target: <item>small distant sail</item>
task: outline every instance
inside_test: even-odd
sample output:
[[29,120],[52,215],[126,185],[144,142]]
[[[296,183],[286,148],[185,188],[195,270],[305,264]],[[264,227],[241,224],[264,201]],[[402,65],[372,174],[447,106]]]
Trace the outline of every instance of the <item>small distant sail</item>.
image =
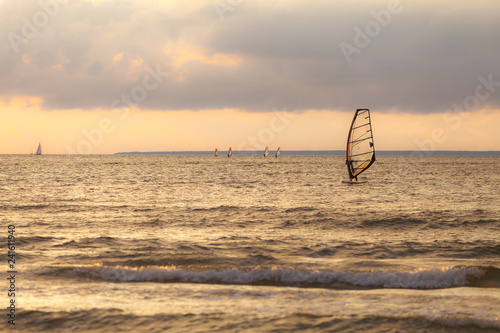
[[265,157],[267,157],[269,153],[269,149],[268,146],[266,146],[265,151],[263,155]]
[[276,152],[275,155],[276,159],[280,154],[280,147],[279,146]]
[[40,155],[42,154],[42,150],[40,142],[39,145],[36,151],[35,155]]
[[375,151],[374,147],[370,113],[369,109],[357,109],[354,116],[348,136],[346,154],[346,162],[350,180],[357,179],[357,176],[369,168],[375,161]]
[[233,148],[229,147],[228,156],[227,154],[228,158],[232,156],[232,149]]
[[216,157],[220,156],[218,154],[218,151],[216,147],[214,156]]

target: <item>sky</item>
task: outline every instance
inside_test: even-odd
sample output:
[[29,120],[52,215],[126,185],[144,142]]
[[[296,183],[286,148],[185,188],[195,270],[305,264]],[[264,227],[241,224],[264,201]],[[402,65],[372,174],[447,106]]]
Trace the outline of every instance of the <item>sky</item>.
[[396,0],[384,1],[313,0],[192,0],[136,1],[0,0],[0,154],[26,154],[35,151],[40,141],[46,154],[105,154],[125,151],[227,150],[230,145],[234,149],[257,150],[281,146],[282,150],[344,150],[351,119],[357,107],[371,109],[375,147],[380,150],[500,150],[500,68],[498,59],[500,45],[498,41],[500,2],[479,0],[473,2]]

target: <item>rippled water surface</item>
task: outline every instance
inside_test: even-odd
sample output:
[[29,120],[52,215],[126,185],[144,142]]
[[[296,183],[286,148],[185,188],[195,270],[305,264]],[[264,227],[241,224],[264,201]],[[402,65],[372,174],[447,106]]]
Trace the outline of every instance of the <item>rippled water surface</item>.
[[[395,331],[457,332],[500,331],[500,172],[500,156],[379,156],[377,161],[363,176],[367,183],[356,185],[341,184],[346,173],[343,156],[295,156],[282,154],[279,158],[233,154],[233,158],[196,155],[0,156],[0,212],[6,240],[8,224],[15,226],[18,278],[16,282],[17,330],[21,332],[37,330],[50,332],[171,331],[289,331],[293,330],[370,332]],[[12,328],[3,318],[0,329]]]

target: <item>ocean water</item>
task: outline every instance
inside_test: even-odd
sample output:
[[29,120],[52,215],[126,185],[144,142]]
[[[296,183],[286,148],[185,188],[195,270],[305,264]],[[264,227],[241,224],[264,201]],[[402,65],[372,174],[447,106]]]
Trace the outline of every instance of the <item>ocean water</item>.
[[[344,156],[269,156],[235,155],[231,158],[195,155],[118,155],[84,156],[45,155],[39,156],[3,155],[0,159],[0,213],[5,245],[10,231],[15,229],[15,327],[5,314],[0,323],[0,331],[37,332],[276,332],[284,331],[363,332],[500,332],[500,156],[379,156],[373,166],[361,176],[368,182],[357,185],[341,184],[346,174]],[[7,297],[8,280],[2,277],[4,313],[12,297]],[[3,275],[8,271],[6,246]]]

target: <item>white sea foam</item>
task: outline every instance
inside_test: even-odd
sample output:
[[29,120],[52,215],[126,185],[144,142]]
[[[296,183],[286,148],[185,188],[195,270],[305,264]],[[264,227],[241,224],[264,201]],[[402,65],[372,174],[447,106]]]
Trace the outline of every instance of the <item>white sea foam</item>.
[[450,268],[438,268],[408,272],[394,272],[380,271],[362,272],[297,270],[290,268],[240,270],[236,269],[218,271],[214,270],[196,271],[185,270],[174,267],[148,267],[134,268],[118,266],[87,266],[78,268],[77,272],[99,279],[123,282],[179,282],[202,283],[238,284],[243,285],[262,284],[269,285],[328,286],[334,287],[335,282],[354,286],[363,287],[390,288],[421,289],[434,289],[466,286],[470,277],[477,278],[483,274],[477,267]]

